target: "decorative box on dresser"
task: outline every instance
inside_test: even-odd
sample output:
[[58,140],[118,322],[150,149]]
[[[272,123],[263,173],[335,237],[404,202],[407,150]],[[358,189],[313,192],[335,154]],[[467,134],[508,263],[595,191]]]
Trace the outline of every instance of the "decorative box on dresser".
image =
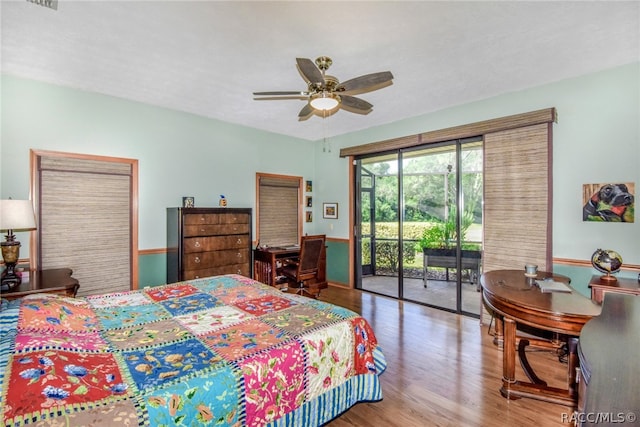
[[175,282],[225,274],[240,274],[248,277],[252,277],[252,212],[251,208],[167,208],[167,283]]

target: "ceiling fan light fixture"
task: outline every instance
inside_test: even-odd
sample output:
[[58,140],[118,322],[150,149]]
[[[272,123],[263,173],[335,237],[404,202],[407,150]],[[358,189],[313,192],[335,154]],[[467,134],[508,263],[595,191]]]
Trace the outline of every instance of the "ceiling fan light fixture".
[[323,111],[327,111],[332,110],[339,105],[339,101],[336,95],[329,93],[327,91],[317,94],[310,99],[309,103],[311,107],[317,110]]

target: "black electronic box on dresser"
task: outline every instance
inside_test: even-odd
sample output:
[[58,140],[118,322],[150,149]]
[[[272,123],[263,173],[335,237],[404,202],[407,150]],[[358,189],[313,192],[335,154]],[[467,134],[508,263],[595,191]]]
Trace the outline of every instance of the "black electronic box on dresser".
[[239,274],[252,278],[252,208],[224,208],[167,208],[167,283],[182,281],[224,274]]

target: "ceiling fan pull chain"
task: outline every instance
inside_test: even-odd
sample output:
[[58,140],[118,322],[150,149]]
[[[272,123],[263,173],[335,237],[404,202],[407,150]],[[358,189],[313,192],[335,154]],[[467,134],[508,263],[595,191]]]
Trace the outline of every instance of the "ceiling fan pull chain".
[[327,112],[323,110],[323,152],[326,152],[331,153],[331,147],[330,143],[331,142],[327,143],[327,127],[326,118]]

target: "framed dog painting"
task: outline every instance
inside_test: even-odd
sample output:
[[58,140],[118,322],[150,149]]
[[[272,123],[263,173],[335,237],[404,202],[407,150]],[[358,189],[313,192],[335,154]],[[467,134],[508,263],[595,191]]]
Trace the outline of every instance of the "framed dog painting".
[[616,222],[634,222],[634,215],[635,187],[634,183],[607,183],[603,184],[583,184],[583,221]]

